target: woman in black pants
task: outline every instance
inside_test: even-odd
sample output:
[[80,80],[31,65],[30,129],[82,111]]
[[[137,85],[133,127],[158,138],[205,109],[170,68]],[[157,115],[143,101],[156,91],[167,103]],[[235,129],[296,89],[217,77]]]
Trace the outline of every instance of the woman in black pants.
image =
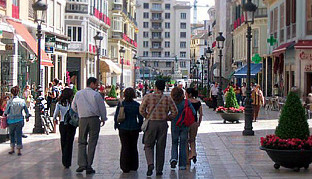
[[71,102],[73,97],[73,90],[69,88],[65,88],[62,92],[62,93],[57,102],[53,117],[53,118],[56,122],[60,112],[61,114],[61,118],[59,119],[60,123],[59,128],[61,136],[61,140],[62,158],[62,162],[64,166],[67,170],[71,165],[72,155],[73,143],[76,131],[76,127],[73,126],[69,124],[65,124],[64,121],[65,114],[66,114],[70,107]]
[[124,100],[122,103],[123,107],[124,105],[125,119],[123,122],[117,122],[117,118],[119,113],[120,103],[117,107],[116,112],[114,118],[115,123],[114,128],[119,128],[119,135],[121,143],[120,162],[120,167],[125,174],[131,171],[135,171],[138,169],[139,165],[138,153],[137,144],[139,133],[141,130],[141,126],[143,122],[143,117],[139,113],[139,108],[140,104],[132,99],[136,97],[134,88],[127,88],[124,92]]

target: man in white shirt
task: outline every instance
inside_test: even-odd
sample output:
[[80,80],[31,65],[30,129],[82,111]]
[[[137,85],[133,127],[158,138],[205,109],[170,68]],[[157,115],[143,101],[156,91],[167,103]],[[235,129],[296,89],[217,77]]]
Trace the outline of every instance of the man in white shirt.
[[212,85],[211,92],[213,104],[213,110],[216,110],[217,106],[217,102],[218,90],[218,84],[216,81],[214,85]]
[[[79,167],[75,172],[82,172],[86,169],[86,174],[91,174],[96,172],[93,170],[92,165],[93,161],[100,130],[100,124],[101,122],[103,127],[107,119],[106,112],[106,108],[103,99],[99,93],[94,90],[98,88],[98,81],[95,77],[90,77],[87,81],[87,88],[77,92],[74,98],[71,106],[74,111],[78,113],[79,119],[79,127],[78,150],[78,163]],[[88,145],[88,153],[85,151]],[[86,138],[89,134],[89,140]],[[101,117],[101,120],[98,118]]]

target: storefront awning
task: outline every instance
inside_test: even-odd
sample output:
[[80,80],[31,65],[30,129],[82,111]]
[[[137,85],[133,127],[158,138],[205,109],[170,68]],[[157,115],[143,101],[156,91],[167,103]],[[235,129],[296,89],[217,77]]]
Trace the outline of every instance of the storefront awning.
[[102,72],[114,73],[118,75],[122,74],[121,73],[121,68],[116,65],[115,63],[110,60],[106,59],[101,59],[100,62],[100,68]]
[[289,42],[281,45],[273,50],[272,54],[274,55],[272,56],[278,56],[283,53],[288,49],[294,46],[295,45],[295,41],[291,41],[293,42]]
[[295,48],[298,49],[312,49],[312,40],[299,40],[298,43],[295,44]]
[[[37,52],[38,50],[37,42],[32,36],[24,25],[19,22],[13,21],[15,20],[7,19],[8,23],[12,25],[18,34],[22,37],[33,52],[38,56]],[[41,65],[45,66],[49,66],[53,67],[54,66],[52,62],[49,58],[48,56],[42,48],[41,52],[41,56],[42,60]]]
[[[261,71],[262,67],[262,64],[257,64],[251,63],[250,69],[251,71],[251,78],[255,78],[257,74]],[[246,65],[241,68],[235,71],[234,76],[234,77],[239,78],[246,78],[247,76],[247,65]]]

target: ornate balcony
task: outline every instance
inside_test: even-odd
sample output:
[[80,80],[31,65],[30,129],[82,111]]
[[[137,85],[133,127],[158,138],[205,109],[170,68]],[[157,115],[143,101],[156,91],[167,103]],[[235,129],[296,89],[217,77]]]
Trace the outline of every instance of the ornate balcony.
[[68,13],[77,13],[88,14],[88,3],[80,2],[75,2],[67,1],[66,3],[66,7],[65,12]]

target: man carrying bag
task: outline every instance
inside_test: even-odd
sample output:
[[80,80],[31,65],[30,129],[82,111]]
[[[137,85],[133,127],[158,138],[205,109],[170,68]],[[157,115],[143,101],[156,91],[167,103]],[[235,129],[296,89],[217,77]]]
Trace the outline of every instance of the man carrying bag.
[[171,121],[178,113],[177,108],[175,104],[170,96],[164,96],[163,92],[165,88],[165,81],[161,80],[157,80],[155,84],[156,86],[156,92],[149,94],[145,96],[141,105],[140,106],[140,113],[147,121],[142,126],[142,130],[145,131],[144,138],[144,144],[145,144],[144,148],[147,162],[148,166],[147,176],[151,176],[153,174],[154,166],[154,148],[156,143],[156,175],[162,175],[163,166],[164,164],[166,143],[168,126],[167,121]]

